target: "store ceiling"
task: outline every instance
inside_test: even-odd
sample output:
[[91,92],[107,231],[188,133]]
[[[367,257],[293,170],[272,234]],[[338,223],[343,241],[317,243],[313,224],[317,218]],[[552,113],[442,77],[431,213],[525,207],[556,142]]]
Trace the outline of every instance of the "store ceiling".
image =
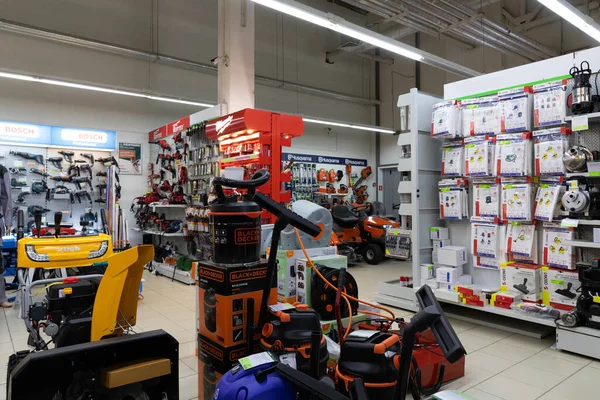
[[[516,1],[504,1],[500,4],[496,4],[504,22],[496,22],[479,9],[499,2],[499,0],[335,0],[338,4],[342,3],[354,9],[373,17],[371,28],[395,39],[400,39],[418,32],[444,40],[456,41],[471,47],[483,45],[513,56],[518,56],[528,61],[537,61],[561,55],[558,50],[547,46],[529,37],[526,31],[560,20],[560,16],[548,13],[540,3],[522,0]],[[343,52],[359,54],[368,54],[374,46],[353,42],[348,42],[328,53],[329,60]],[[585,5],[579,7],[583,12],[597,10],[600,6],[598,1],[585,1]]]

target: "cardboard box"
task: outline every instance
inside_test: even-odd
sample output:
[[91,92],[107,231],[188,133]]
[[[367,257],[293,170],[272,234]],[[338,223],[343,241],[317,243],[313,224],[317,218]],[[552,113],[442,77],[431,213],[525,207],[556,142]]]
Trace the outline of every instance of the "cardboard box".
[[439,299],[444,301],[457,303],[461,302],[461,300],[458,292],[453,291],[445,289],[441,289],[439,288],[434,291],[434,295]]
[[435,268],[433,264],[421,264],[420,269],[420,278],[421,280],[433,278],[435,275]]
[[439,259],[438,258],[438,254],[437,250],[433,250],[432,253],[432,263],[438,263]]
[[500,267],[501,275],[501,292],[513,292],[520,293],[523,301],[536,302],[541,302],[542,298],[541,271],[541,266],[534,264],[527,264],[509,263]]
[[460,276],[459,275],[458,282],[459,284],[464,285],[471,285],[473,284],[473,280],[471,275],[465,274]]
[[[303,258],[296,259],[296,301],[312,307],[312,293],[311,289],[314,272],[312,268],[309,267],[307,259]],[[319,264],[331,268],[336,269],[347,268],[347,257],[342,255],[332,254],[334,255],[311,257],[311,259],[315,264]]]
[[467,251],[465,247],[461,246],[456,246],[450,245],[437,250],[439,263],[451,266],[459,266],[464,265],[467,261]]
[[579,294],[577,290],[581,285],[578,275],[578,271],[570,271],[544,266],[542,269],[542,280],[543,286],[542,299],[544,304],[549,305],[562,310],[570,310],[575,307]]
[[[263,289],[266,283],[267,269],[267,264],[264,259],[254,267],[221,265],[210,262],[200,262],[198,266],[198,333],[224,347],[244,345],[247,339],[247,321],[251,316],[255,321],[259,318]],[[269,304],[275,304],[277,300],[276,290],[272,281]]]
[[[279,301],[292,303],[296,301],[296,260],[300,258],[305,258],[304,253],[300,250],[278,250],[277,257],[277,290],[279,298]],[[333,255],[337,254],[337,247],[333,246],[326,247],[306,249],[308,254],[311,258],[320,256]]]
[[[197,345],[198,349],[198,398],[209,399],[213,399],[214,395],[214,391],[219,380],[224,374],[232,368],[237,360],[248,355],[248,349],[246,344],[239,346],[225,348],[205,337],[201,335],[198,335]],[[254,344],[254,353],[260,352],[258,339]]]
[[430,278],[428,279],[421,279],[420,282],[420,286],[428,285],[433,290],[437,289],[438,288],[438,284],[436,280],[436,278]]
[[452,245],[451,244],[451,240],[449,239],[434,239],[433,241],[432,239],[433,249],[436,250],[437,250],[446,246]]
[[490,300],[490,305],[503,308],[510,308],[511,304],[520,302],[522,298],[521,293],[507,292],[498,292],[492,294]]
[[449,229],[444,227],[430,227],[430,237],[432,240],[437,239],[442,239],[440,240],[449,239]]
[[460,267],[456,267],[444,266],[436,269],[436,278],[437,282],[442,283],[447,283],[454,284],[458,283],[458,278],[463,274],[463,270],[462,266]]

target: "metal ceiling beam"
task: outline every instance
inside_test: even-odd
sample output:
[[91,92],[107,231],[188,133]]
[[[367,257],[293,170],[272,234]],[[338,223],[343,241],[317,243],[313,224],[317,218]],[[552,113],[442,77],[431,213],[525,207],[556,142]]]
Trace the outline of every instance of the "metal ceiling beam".
[[[561,16],[558,15],[553,13],[550,15],[542,18],[534,19],[528,22],[523,23],[511,28],[512,31],[517,32],[527,31],[528,30],[546,25],[560,20]],[[587,9],[584,4],[583,6],[575,7],[584,13],[588,13],[599,8],[600,8],[600,2],[596,1],[589,2]]]
[[[0,31],[46,40],[126,57],[149,61],[182,69],[217,75],[217,69],[214,65],[201,63],[172,56],[119,46],[112,44],[43,29],[14,22],[0,19]],[[268,77],[256,75],[255,80],[257,84],[291,90],[353,103],[373,106],[382,103],[377,100],[333,91],[293,82],[279,80]]]

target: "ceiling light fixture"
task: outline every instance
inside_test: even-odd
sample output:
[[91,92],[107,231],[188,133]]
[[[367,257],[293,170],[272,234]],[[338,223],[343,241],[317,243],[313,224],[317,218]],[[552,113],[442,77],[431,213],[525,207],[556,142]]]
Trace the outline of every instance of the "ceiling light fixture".
[[392,134],[396,133],[396,131],[388,128],[382,128],[377,126],[373,126],[347,123],[310,118],[306,117],[302,117],[304,122],[325,125],[341,127],[353,129],[360,130]]
[[[140,92],[108,88],[99,86],[78,83],[46,78],[35,76],[0,71],[0,78],[4,78],[45,84],[64,87],[121,95],[174,103],[190,105],[208,108],[213,107],[213,104],[204,103],[181,99],[169,97],[151,95]],[[353,129],[392,134],[396,132],[390,129],[381,128],[374,126],[347,123],[318,119],[307,117],[303,117],[304,122],[342,127]]]
[[559,16],[599,42],[600,42],[600,26],[590,17],[584,14],[578,9],[566,1],[562,0],[537,0],[543,5],[551,10]]
[[108,88],[100,86],[84,84],[35,76],[20,74],[5,72],[0,72],[0,78],[19,80],[45,84],[86,90],[135,97],[144,98],[161,101],[190,105],[207,108],[213,107],[215,105],[176,98],[161,96],[157,96],[139,92]]
[[402,56],[418,61],[422,61],[425,57],[415,52],[410,50],[411,47],[388,37],[348,22],[342,18],[330,13],[326,13],[303,5],[295,1],[281,0],[251,0],[256,3],[283,13],[337,32]]

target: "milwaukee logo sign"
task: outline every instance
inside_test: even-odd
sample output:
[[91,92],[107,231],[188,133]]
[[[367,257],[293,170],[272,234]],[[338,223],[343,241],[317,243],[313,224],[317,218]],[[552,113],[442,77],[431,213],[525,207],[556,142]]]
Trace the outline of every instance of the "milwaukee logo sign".
[[66,246],[64,247],[58,247],[57,249],[57,253],[66,252],[76,252],[81,250],[80,247],[76,246]]
[[231,123],[233,120],[233,115],[229,116],[223,120],[217,121],[215,124],[215,128],[217,132],[218,135],[224,134],[223,133]]

